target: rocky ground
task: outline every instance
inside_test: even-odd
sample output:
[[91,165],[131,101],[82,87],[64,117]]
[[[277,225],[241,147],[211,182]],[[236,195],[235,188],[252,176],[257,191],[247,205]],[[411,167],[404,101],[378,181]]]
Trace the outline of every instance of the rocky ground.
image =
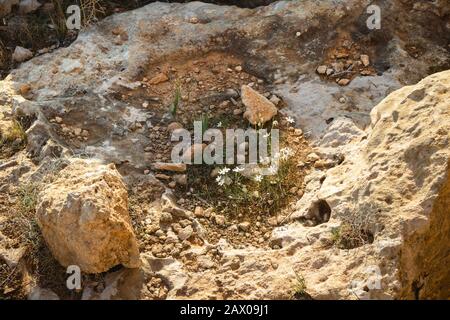
[[[450,71],[450,4],[446,1],[381,1],[382,29],[370,30],[366,27],[368,1],[267,1],[255,9],[197,2],[183,4],[154,2],[135,10],[114,14],[82,30],[70,45],[45,53],[33,49],[0,83],[0,298],[125,299],[415,299],[448,298],[449,188]],[[260,122],[267,129],[280,128],[282,149],[290,151],[277,176],[256,181],[231,172],[226,174],[233,184],[218,185],[223,167],[200,165],[167,165],[174,143],[169,140],[172,133],[182,128],[192,131],[196,120],[218,129],[245,129]],[[66,289],[66,266],[78,264],[83,272],[82,290]]]

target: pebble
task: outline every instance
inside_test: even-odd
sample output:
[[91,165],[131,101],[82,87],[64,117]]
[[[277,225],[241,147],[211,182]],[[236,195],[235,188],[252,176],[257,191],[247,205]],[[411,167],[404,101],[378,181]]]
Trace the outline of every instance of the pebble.
[[191,237],[194,232],[194,231],[191,226],[186,226],[188,227],[185,227],[178,232],[178,238],[182,241],[183,241]]
[[170,181],[172,182],[169,182],[168,186],[173,189],[174,188],[176,187],[176,182],[174,181]]
[[185,174],[176,174],[178,175],[174,175],[173,178],[176,183],[182,185],[187,185],[187,175]]
[[245,232],[249,230],[250,228],[250,222],[243,222],[239,224],[238,227],[241,230]]
[[342,86],[347,86],[351,81],[352,80],[346,79],[339,79],[338,82],[339,85]]
[[171,214],[168,212],[162,212],[160,218],[160,223],[168,223],[172,222],[173,218]]
[[360,55],[360,59],[364,66],[366,67],[370,65],[370,59],[368,55]]
[[169,131],[173,131],[177,129],[183,129],[183,125],[177,122],[173,122],[169,124],[167,128]]
[[278,105],[279,104],[281,100],[278,96],[274,95],[272,95],[270,99],[270,100],[274,105]]
[[327,66],[323,65],[322,65],[318,67],[316,71],[317,71],[317,73],[322,75],[325,74],[326,74],[327,70]]
[[194,215],[197,217],[203,217],[204,215],[204,211],[202,207],[198,206],[196,208],[195,206]]
[[226,221],[224,216],[222,215],[216,215],[212,218],[214,218],[214,222],[218,225],[221,226],[225,225],[225,223]]

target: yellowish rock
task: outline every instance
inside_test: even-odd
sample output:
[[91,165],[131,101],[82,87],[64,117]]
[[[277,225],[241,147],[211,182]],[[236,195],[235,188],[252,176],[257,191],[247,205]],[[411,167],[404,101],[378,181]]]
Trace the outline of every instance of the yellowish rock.
[[263,124],[273,118],[277,114],[278,110],[274,104],[265,97],[247,85],[243,85],[241,89],[242,102],[246,106],[246,110],[244,114],[244,118],[245,118],[253,125]]
[[77,159],[72,161],[67,167],[60,172],[56,180],[51,184],[45,187],[40,195],[36,213],[38,225],[49,248],[54,256],[62,266],[77,265],[85,273],[99,273],[104,272],[117,265],[121,264],[126,267],[135,268],[140,266],[138,245],[132,228],[128,211],[128,199],[127,190],[120,175],[113,165],[104,165],[97,161]]

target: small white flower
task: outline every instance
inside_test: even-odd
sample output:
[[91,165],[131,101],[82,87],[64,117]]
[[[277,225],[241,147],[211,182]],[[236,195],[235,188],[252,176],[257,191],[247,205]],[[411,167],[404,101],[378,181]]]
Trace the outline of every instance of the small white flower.
[[222,127],[222,122],[221,121],[217,123],[217,127],[220,128]]
[[286,120],[287,122],[292,124],[295,123],[295,119],[289,116],[285,118],[285,122]]
[[240,172],[244,171],[244,168],[242,167],[235,167],[233,170],[233,172],[239,173]]
[[230,170],[231,169],[226,167],[218,171],[219,176],[220,175],[224,175],[230,171]]
[[294,152],[293,151],[291,148],[285,147],[280,150],[280,153],[279,158],[282,160],[286,160],[292,156]]
[[225,182],[225,177],[222,177],[220,176],[216,178],[216,182],[217,182],[219,186],[223,186]]
[[264,134],[263,137],[264,138],[268,138],[270,135],[270,133],[268,132]]
[[275,174],[278,170],[278,166],[274,164],[273,164],[268,168],[270,169],[268,169],[271,174]]
[[276,120],[275,119],[272,123],[273,126],[278,126],[278,121]]
[[261,182],[263,178],[261,175],[258,175],[253,179],[257,182]]

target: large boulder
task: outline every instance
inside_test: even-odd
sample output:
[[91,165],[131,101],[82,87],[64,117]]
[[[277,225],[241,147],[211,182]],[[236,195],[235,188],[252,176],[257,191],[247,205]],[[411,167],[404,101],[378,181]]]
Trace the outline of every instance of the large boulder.
[[89,273],[97,273],[104,272],[119,264],[132,268],[139,266],[139,254],[137,242],[130,222],[127,191],[120,175],[113,165],[104,165],[96,161],[76,159],[60,172],[56,180],[41,192],[37,212],[37,220],[47,244],[55,257],[63,266],[78,265],[82,271]]

